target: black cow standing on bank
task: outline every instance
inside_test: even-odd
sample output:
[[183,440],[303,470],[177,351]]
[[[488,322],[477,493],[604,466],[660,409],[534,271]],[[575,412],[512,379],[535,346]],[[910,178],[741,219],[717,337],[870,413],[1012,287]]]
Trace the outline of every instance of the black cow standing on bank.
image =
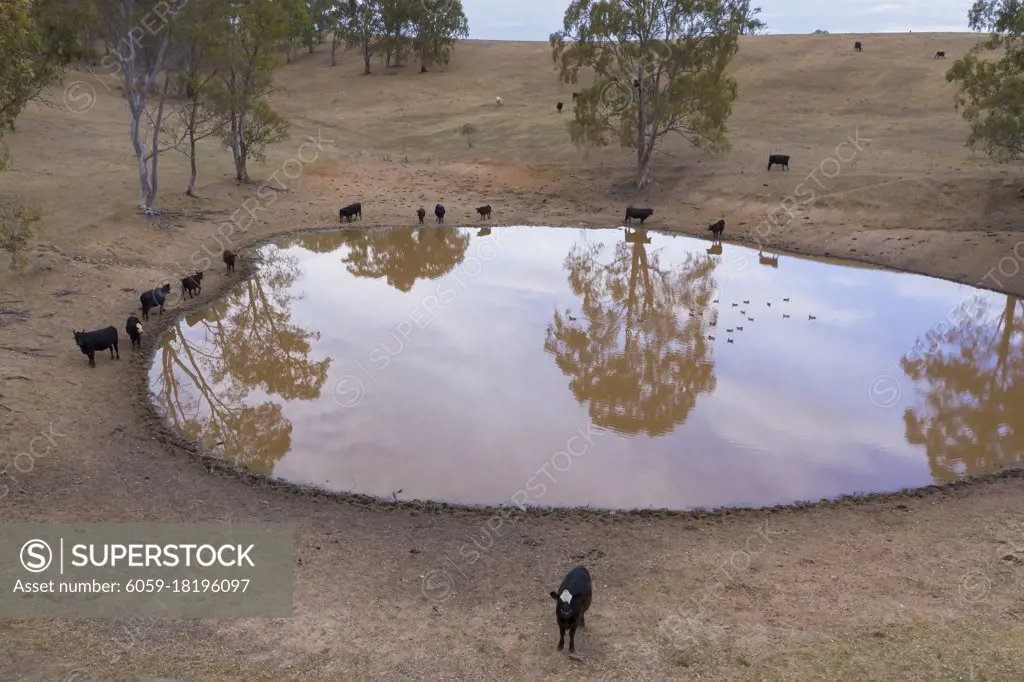
[[721,239],[721,235],[724,231],[725,227],[725,223],[724,219],[720,219],[720,220],[716,222],[709,225],[708,231],[712,232],[713,239],[717,241]]
[[789,170],[790,155],[772,154],[769,156],[768,167],[769,172],[774,164],[782,166],[784,170]]
[[556,618],[560,633],[560,638],[557,646],[558,650],[563,650],[566,629],[570,633],[569,654],[575,653],[575,646],[574,641],[577,628],[585,628],[585,614],[591,605],[592,595],[592,583],[590,574],[584,566],[580,565],[570,571],[563,580],[557,592],[553,591],[548,594],[556,601]]
[[115,358],[119,360],[118,337],[116,328],[111,326],[102,329],[91,331],[73,331],[75,341],[82,353],[88,357],[89,367],[96,368],[94,356],[97,351],[110,350],[111,359]]
[[654,210],[650,208],[635,208],[631,206],[626,209],[625,219],[624,220],[626,224],[631,225],[634,218],[639,219],[641,224],[654,213]]
[[339,220],[343,221],[347,219],[350,223],[354,216],[361,220],[361,203],[357,202],[344,207],[339,210]]
[[148,319],[150,310],[155,307],[159,307],[160,313],[164,314],[164,303],[171,290],[171,286],[168,282],[161,287],[143,292],[140,296],[141,308],[144,319]]
[[143,328],[138,318],[133,313],[127,320],[125,330],[131,340],[133,349],[137,348],[141,349],[141,337],[143,330]]
[[444,206],[440,203],[435,206],[435,210],[434,212],[437,219],[437,223],[440,224],[444,222],[444,218],[446,211]]
[[203,273],[200,271],[196,271],[193,275],[185,277],[181,280],[182,292],[182,300],[187,292],[190,299],[201,293],[201,282],[203,278]]

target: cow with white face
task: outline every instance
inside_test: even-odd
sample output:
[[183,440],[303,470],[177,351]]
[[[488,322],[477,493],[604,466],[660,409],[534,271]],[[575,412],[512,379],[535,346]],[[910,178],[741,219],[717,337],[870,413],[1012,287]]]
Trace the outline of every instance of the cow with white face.
[[575,654],[574,640],[577,628],[585,629],[585,613],[590,607],[592,596],[592,581],[588,571],[584,566],[580,565],[570,571],[563,580],[557,592],[553,591],[548,594],[556,601],[556,618],[560,633],[560,637],[557,648],[561,651],[564,647],[565,633],[568,629],[570,636],[569,647],[569,654]]

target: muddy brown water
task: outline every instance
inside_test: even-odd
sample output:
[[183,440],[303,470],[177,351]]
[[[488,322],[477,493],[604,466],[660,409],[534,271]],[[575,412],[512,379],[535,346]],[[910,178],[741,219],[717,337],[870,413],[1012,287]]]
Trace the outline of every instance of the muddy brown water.
[[427,499],[454,503],[682,509],[769,505],[926,485],[1020,464],[1024,450],[1024,368],[1018,299],[932,278],[755,250],[644,230],[500,227],[336,231],[303,236],[263,248],[259,273],[205,309],[180,320],[164,340],[149,374],[153,399],[172,426],[252,470],[297,483],[394,499]]

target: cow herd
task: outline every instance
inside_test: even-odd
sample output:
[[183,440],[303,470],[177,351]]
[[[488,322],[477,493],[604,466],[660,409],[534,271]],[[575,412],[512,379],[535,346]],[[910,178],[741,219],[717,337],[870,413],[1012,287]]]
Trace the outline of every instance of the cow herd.
[[[104,328],[91,331],[81,330],[73,330],[73,336],[76,344],[83,354],[87,356],[89,366],[95,368],[95,352],[109,350],[111,359],[119,359],[119,341],[117,329],[112,325]],[[163,315],[166,300],[170,294],[171,288],[170,282],[143,292],[139,297],[143,319],[149,320],[149,311],[156,307]],[[181,279],[181,290],[182,300],[187,293],[190,299],[201,293],[202,271],[198,271]],[[131,341],[133,349],[141,349],[141,339],[143,327],[138,317],[133,312],[126,321],[125,330]],[[224,250],[222,257],[228,272],[233,272],[237,255],[229,250]]]
[[[339,220],[343,222],[350,222],[356,217],[361,220],[362,216],[361,209],[361,203],[357,202],[344,207],[339,210]],[[435,205],[434,213],[437,224],[443,224],[446,213],[446,210],[443,204],[439,203]],[[492,211],[490,204],[475,208],[475,210],[480,218],[490,220]],[[419,224],[423,224],[426,216],[426,210],[421,207],[416,212]]]
[[[854,50],[858,52],[863,52],[863,45],[861,41],[855,41],[854,46]],[[933,59],[945,59],[945,51],[937,51],[933,57]]]

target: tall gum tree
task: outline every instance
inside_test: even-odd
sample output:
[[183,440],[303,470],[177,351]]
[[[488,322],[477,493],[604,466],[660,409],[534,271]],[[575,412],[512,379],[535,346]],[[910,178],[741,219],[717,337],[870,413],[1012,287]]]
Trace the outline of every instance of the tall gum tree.
[[606,146],[615,140],[636,152],[636,186],[642,190],[649,182],[649,171],[652,154],[669,134],[678,135],[697,147],[713,153],[727,150],[726,126],[737,91],[737,83],[724,72],[738,49],[739,36],[764,30],[765,24],[756,18],[761,8],[750,8],[750,0],[572,0],[564,16],[563,29],[550,35],[551,52],[563,82],[576,84],[582,70],[593,73],[593,85],[579,92],[575,118],[568,125],[572,140],[578,145]]
[[457,39],[469,37],[469,26],[460,0],[421,0],[414,8],[413,21],[415,25],[416,34],[413,39],[413,46],[420,59],[420,72],[425,73],[432,64],[446,65],[449,63],[453,47]]
[[164,127],[165,105],[171,79],[167,67],[172,62],[173,34],[179,15],[188,0],[95,0],[95,6],[105,31],[109,54],[103,58],[104,66],[114,66],[120,72],[131,117],[130,139],[137,161],[140,185],[140,208],[145,215],[157,213],[154,207],[158,186],[158,163],[160,154],[175,146],[160,147],[160,135]]
[[[947,80],[957,85],[956,107],[971,126],[966,144],[972,148],[980,148],[991,158],[1004,163],[1024,160],[1024,39],[1024,4],[1019,0],[976,0],[968,13],[968,25],[975,31],[989,33],[989,37],[972,48],[963,58],[956,60],[946,75]],[[986,58],[996,54],[1000,56],[993,59]]]
[[173,112],[177,121],[176,138],[177,149],[190,160],[190,178],[185,194],[194,197],[197,178],[197,142],[221,132],[223,122],[219,115],[207,105],[206,99],[210,91],[210,86],[218,75],[216,57],[221,54],[224,26],[217,21],[224,15],[220,7],[221,0],[191,0],[181,15],[176,39],[179,45],[177,52],[177,78],[183,86],[188,103]]
[[357,51],[363,59],[364,67],[363,74],[367,75],[371,73],[371,59],[381,44],[385,30],[380,0],[339,0],[331,16],[334,22],[335,42],[332,46],[332,66],[335,62],[334,52],[342,44]]
[[298,0],[249,0],[232,5],[231,14],[224,23],[224,52],[219,60],[218,79],[209,85],[211,106],[222,118],[224,125],[221,129],[222,138],[232,153],[238,183],[249,183],[248,160],[263,161],[266,146],[287,140],[289,136],[289,123],[273,110],[265,99],[275,90],[273,86],[273,70],[282,62],[278,48],[290,31],[291,10]]

